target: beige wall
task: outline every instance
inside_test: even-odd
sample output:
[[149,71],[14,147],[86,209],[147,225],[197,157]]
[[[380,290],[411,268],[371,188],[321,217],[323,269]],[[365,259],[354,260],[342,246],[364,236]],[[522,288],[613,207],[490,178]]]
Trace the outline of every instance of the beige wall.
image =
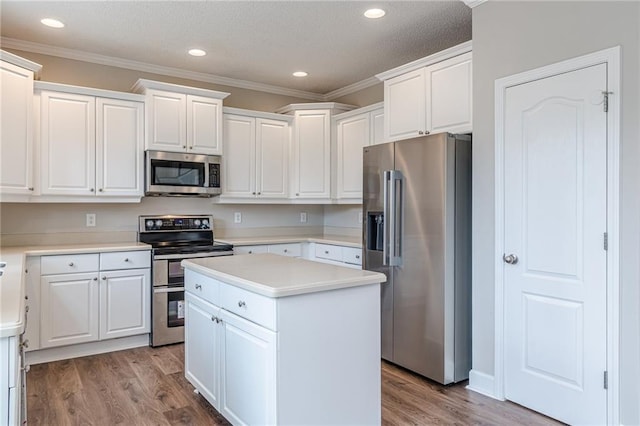
[[496,79],[614,46],[622,45],[622,93],[613,94],[622,98],[621,135],[621,239],[620,243],[621,263],[621,301],[620,376],[621,422],[628,425],[640,423],[640,316],[639,266],[640,252],[640,113],[640,2],[505,2],[489,1],[473,9],[474,91],[473,198],[473,370],[493,376],[494,370],[494,83]]
[[361,107],[367,106],[384,100],[384,86],[382,82],[375,85],[357,92],[334,99],[333,101],[348,104],[355,105]]

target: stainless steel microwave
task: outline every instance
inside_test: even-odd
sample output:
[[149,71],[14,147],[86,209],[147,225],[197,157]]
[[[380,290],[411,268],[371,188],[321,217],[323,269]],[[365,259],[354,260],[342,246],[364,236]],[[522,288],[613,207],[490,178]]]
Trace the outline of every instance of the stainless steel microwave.
[[210,197],[221,193],[221,156],[203,155],[149,150],[145,152],[146,161],[145,163],[146,177],[145,195],[178,195]]

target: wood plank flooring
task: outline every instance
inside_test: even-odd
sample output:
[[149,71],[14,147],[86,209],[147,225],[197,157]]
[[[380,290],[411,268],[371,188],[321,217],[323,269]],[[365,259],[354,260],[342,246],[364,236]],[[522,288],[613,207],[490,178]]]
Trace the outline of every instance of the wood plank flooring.
[[[155,348],[146,347],[31,366],[27,377],[28,421],[29,425],[97,425],[226,425],[230,424],[201,396],[194,393],[191,384],[185,379],[183,371],[184,359],[183,344]],[[465,389],[465,383],[444,387],[391,364],[382,362],[382,424],[387,425],[431,425],[436,424],[459,425],[559,425],[555,421],[509,402],[500,402]]]

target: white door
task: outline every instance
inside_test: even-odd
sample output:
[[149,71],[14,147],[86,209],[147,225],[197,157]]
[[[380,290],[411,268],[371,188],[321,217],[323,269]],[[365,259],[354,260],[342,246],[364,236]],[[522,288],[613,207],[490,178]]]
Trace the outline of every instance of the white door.
[[40,346],[43,348],[87,342],[98,340],[99,334],[99,307],[98,303],[99,297],[97,272],[95,273],[86,273],[42,276],[41,281],[40,319],[41,325]]
[[177,93],[151,90],[147,90],[146,96],[147,104],[147,140],[146,149],[159,150],[178,152],[186,152],[186,95]]
[[603,384],[606,367],[607,344],[606,327],[607,254],[604,245],[607,211],[607,115],[604,111],[602,91],[607,91],[607,65],[601,64],[508,88],[505,95],[504,210],[504,244],[506,257],[504,265],[505,309],[505,398],[565,422],[573,424],[605,424],[607,420],[607,392]]
[[231,197],[255,197],[256,193],[255,184],[255,164],[256,160],[255,147],[255,118],[236,115],[224,114],[224,150],[225,154],[223,158],[224,165],[223,170],[223,195]]
[[150,303],[151,290],[150,285],[150,269],[134,269],[128,270],[102,272],[100,283],[100,340],[149,333],[150,329],[150,318],[151,314]]
[[41,156],[42,194],[61,195],[95,195],[95,98],[90,96],[43,91],[41,95]]
[[139,102],[98,98],[96,104],[96,183],[98,195],[121,196],[143,196],[143,104]]
[[270,425],[276,423],[276,333],[221,309],[222,318],[221,375],[220,411],[233,425]]
[[219,359],[220,355],[219,338],[221,327],[219,323],[220,309],[189,293],[185,293],[185,376],[215,408],[219,410],[219,382],[220,378],[219,367]]
[[288,122],[282,121],[258,118],[256,121],[256,185],[257,195],[266,198],[286,198],[288,195],[288,175],[289,153],[289,129]]
[[370,114],[366,113],[360,115],[339,121],[336,128],[337,138],[337,199],[351,198],[362,199],[363,167],[363,147],[370,145]]
[[186,99],[187,115],[187,142],[188,152],[192,153],[214,155],[222,155],[222,100],[192,95],[187,95]]
[[294,198],[330,198],[330,112],[326,110],[306,110],[304,111],[297,111],[295,115],[293,152],[294,176]]

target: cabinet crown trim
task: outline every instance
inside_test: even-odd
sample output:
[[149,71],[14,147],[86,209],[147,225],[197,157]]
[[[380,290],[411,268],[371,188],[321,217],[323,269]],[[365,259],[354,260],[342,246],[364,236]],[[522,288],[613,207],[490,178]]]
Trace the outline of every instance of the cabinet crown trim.
[[34,84],[34,90],[41,91],[45,90],[59,92],[99,97],[133,101],[144,102],[145,98],[143,95],[99,89],[55,83],[39,81],[35,81]]
[[36,78],[38,78],[40,72],[43,66],[39,64],[26,59],[6,51],[0,49],[0,60],[26,69],[34,72]]
[[244,109],[231,107],[223,107],[223,114],[228,114],[245,116],[255,118],[261,118],[277,120],[292,122],[294,117],[293,116],[274,113]]
[[468,41],[452,47],[428,56],[408,63],[384,72],[375,75],[379,80],[384,81],[427,66],[461,55],[465,53],[472,52],[472,41]]
[[379,102],[374,104],[355,109],[350,111],[334,115],[332,118],[336,120],[339,120],[359,115],[360,114],[381,110],[384,108],[384,102]]
[[349,111],[357,108],[357,106],[347,104],[332,102],[324,102],[320,103],[301,103],[291,104],[281,107],[274,112],[281,114],[287,114],[302,110],[313,110],[330,109],[333,114]]
[[145,79],[139,79],[133,86],[131,90],[135,93],[145,93],[147,89],[160,90],[192,95],[200,96],[218,99],[224,99],[230,95],[230,93],[181,85],[180,85]]

